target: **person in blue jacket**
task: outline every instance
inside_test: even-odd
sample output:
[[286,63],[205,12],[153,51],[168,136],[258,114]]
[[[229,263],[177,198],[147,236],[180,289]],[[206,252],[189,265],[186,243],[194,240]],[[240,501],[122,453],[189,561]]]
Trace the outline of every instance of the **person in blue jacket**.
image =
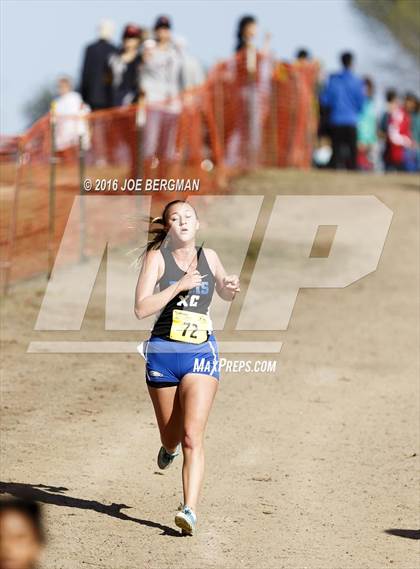
[[353,58],[352,53],[346,52],[341,55],[342,71],[331,75],[324,90],[321,94],[321,104],[328,108],[332,147],[333,151],[330,166],[335,169],[346,168],[354,171],[357,167],[357,125],[363,105],[365,99],[363,81],[352,72]]

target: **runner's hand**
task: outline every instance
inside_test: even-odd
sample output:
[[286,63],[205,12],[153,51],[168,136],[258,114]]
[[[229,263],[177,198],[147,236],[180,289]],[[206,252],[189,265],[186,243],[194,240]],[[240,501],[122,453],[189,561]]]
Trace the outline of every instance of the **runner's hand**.
[[194,270],[186,273],[179,281],[179,290],[186,291],[192,289],[201,284],[203,277],[198,270]]
[[223,278],[223,280],[224,288],[228,290],[237,293],[235,292],[240,292],[240,286],[239,277],[236,275],[228,275]]

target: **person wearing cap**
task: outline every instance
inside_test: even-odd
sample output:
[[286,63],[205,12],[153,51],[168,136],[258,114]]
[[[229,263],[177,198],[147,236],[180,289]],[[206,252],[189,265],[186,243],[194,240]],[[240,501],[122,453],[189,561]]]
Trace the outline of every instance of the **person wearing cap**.
[[[139,78],[141,58],[140,48],[142,39],[142,29],[134,24],[129,24],[124,27],[122,38],[122,44],[118,52],[109,57],[108,67],[111,78],[112,94],[112,107],[124,107],[134,104],[139,96]],[[129,156],[130,167],[129,177],[135,177],[136,163],[137,156],[135,122],[132,113],[126,111],[113,115],[112,120],[108,121],[109,127],[106,143],[111,162],[120,162],[122,153]]]
[[172,163],[176,157],[176,135],[179,115],[181,111],[181,102],[178,97],[184,87],[183,70],[183,59],[181,51],[172,37],[172,24],[167,16],[159,16],[156,21],[154,27],[154,43],[149,42],[143,52],[143,59],[140,74],[140,89],[145,94],[147,105],[147,120],[145,132],[144,153],[146,164],[157,158],[161,166]]
[[139,91],[139,74],[141,59],[140,48],[142,37],[142,31],[137,25],[129,24],[124,29],[122,39],[122,44],[118,52],[113,54],[109,57],[108,64],[112,79],[112,106],[123,106],[133,103],[137,99]]

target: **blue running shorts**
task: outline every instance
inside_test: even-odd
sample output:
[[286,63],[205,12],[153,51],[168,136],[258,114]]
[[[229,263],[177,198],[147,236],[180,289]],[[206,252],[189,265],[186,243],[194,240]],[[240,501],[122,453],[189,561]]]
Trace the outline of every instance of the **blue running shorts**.
[[146,364],[146,383],[153,387],[166,387],[179,385],[182,377],[188,373],[195,373],[209,375],[218,380],[220,379],[220,368],[218,346],[215,336],[211,334],[206,342],[199,344],[194,344],[175,341],[156,336],[152,336],[147,340],[139,344],[137,348],[139,353],[144,357]]

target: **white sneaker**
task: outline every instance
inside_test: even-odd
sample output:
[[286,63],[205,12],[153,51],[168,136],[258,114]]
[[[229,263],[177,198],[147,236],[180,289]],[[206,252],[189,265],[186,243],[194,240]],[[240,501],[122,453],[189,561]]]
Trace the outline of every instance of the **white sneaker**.
[[182,533],[188,535],[193,535],[195,531],[196,527],[197,519],[195,514],[190,507],[184,505],[176,515],[175,518],[175,524],[182,529]]

